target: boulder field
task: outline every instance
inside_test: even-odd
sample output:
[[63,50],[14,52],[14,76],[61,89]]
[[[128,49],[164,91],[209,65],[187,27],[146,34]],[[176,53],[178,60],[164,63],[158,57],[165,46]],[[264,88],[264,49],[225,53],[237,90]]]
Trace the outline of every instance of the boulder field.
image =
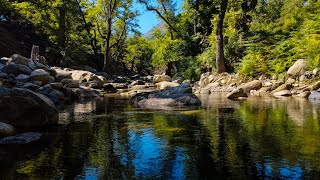
[[59,122],[57,109],[67,101],[89,98],[94,98],[102,96],[107,93],[117,93],[122,96],[129,96],[132,104],[140,108],[155,109],[170,109],[178,107],[199,107],[201,103],[197,95],[219,92],[227,92],[226,98],[231,99],[242,99],[251,96],[268,97],[291,96],[313,100],[320,100],[320,81],[316,81],[319,71],[316,69],[311,72],[306,70],[307,66],[304,60],[299,60],[291,67],[285,75],[275,76],[269,77],[261,76],[257,79],[248,81],[247,77],[237,74],[227,74],[229,73],[216,74],[206,73],[202,74],[199,81],[195,82],[188,80],[182,81],[182,78],[177,75],[171,77],[167,75],[158,75],[141,77],[136,75],[131,77],[117,76],[110,76],[105,73],[97,71],[90,67],[86,66],[80,70],[57,67],[50,67],[43,61],[32,60],[16,54],[8,58],[2,58],[0,62],[0,137],[8,137],[5,139],[0,139],[0,144],[13,143],[23,144],[31,142],[40,138],[41,134],[34,133],[14,134],[22,130],[27,130],[55,124]]

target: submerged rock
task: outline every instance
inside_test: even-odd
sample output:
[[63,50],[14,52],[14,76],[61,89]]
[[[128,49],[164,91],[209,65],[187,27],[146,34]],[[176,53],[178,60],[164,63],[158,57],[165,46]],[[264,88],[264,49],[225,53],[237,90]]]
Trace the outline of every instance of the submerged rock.
[[27,128],[39,127],[51,124],[56,124],[58,121],[58,112],[51,100],[41,94],[35,93],[29,90],[20,88],[9,89],[4,87],[0,87],[0,116],[2,121],[6,123],[10,124],[16,127]]
[[0,144],[26,144],[39,140],[42,135],[39,133],[30,132],[26,133],[20,134],[13,136],[11,136],[0,139]]

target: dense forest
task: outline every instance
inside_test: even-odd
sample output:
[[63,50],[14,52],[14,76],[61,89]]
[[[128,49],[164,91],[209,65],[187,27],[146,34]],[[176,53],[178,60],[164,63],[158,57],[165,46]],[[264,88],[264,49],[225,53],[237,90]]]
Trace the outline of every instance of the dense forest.
[[[186,79],[197,79],[201,73],[209,71],[221,73],[226,72],[243,74],[254,77],[261,75],[283,74],[297,59],[305,59],[308,63],[309,70],[320,66],[320,1],[316,0],[184,0],[182,8],[178,7],[173,0],[136,0],[148,11],[154,12],[166,27],[162,29],[155,28],[151,37],[146,38],[138,30],[136,18],[140,14],[132,8],[133,0],[15,0],[0,0],[0,37],[5,38],[1,45],[0,56],[8,56],[5,46],[12,51],[16,48],[17,53],[25,54],[30,52],[28,48],[35,44],[41,46],[43,54],[52,65],[67,67],[78,65],[88,65],[111,74],[124,73],[128,75],[138,74],[143,75],[155,73],[178,74]],[[13,31],[16,37],[9,39]],[[19,43],[14,44],[13,38]]]

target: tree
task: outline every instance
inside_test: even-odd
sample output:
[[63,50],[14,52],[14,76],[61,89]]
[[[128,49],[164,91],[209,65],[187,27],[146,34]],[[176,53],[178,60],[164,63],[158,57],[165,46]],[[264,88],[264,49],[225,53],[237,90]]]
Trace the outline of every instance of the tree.
[[225,63],[224,50],[223,30],[223,24],[225,16],[226,11],[228,6],[228,0],[221,0],[220,4],[220,8],[219,12],[218,17],[216,28],[216,65],[217,73],[221,73],[226,71]]

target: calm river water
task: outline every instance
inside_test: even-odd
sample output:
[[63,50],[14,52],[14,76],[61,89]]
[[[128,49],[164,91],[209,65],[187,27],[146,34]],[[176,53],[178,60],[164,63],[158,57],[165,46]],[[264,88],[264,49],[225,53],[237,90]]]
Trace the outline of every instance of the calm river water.
[[109,97],[65,106],[60,113],[61,125],[48,129],[34,130],[43,133],[41,140],[32,144],[0,147],[0,173],[2,179],[86,179],[90,180],[99,179],[261,179],[320,179],[320,104],[306,100],[290,98],[278,99],[271,99],[253,98],[242,101],[232,101],[225,99],[223,95],[218,93],[210,96],[200,96],[204,106],[197,109],[145,110],[136,108],[130,105],[127,99],[118,97]]

